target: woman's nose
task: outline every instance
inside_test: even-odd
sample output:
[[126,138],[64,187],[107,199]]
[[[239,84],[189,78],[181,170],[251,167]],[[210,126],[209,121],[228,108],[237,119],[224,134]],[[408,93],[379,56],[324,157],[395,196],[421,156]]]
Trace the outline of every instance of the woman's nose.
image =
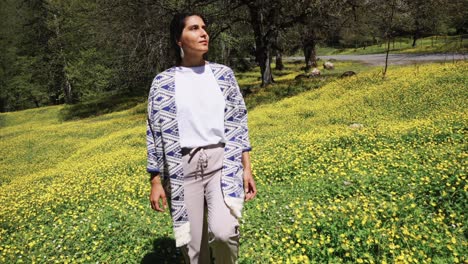
[[202,31],[201,30],[201,35],[204,36],[208,37],[208,34],[205,29],[201,29]]

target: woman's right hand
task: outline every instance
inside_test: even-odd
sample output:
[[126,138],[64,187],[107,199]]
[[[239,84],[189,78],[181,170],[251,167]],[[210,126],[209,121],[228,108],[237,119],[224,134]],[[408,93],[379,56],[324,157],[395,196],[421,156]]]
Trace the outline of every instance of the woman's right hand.
[[[151,207],[152,209],[160,212],[164,212],[167,207],[167,201],[165,192],[160,180],[160,176],[157,176],[152,179],[151,184],[151,190],[149,200],[150,198]],[[160,205],[160,200],[162,200],[162,208]]]

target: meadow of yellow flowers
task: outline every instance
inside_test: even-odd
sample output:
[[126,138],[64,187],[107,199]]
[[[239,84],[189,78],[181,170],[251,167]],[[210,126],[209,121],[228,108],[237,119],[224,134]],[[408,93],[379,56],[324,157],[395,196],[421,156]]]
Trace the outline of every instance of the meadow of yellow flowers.
[[[467,146],[468,62],[419,65],[392,68],[384,81],[376,68],[353,77],[334,81],[323,87],[273,103],[258,106],[249,112],[249,125],[252,148],[251,156],[259,193],[255,200],[246,204],[241,225],[240,263],[468,263],[467,223]],[[0,115],[0,201],[0,263],[143,263],[152,259],[164,259],[166,263],[180,263],[180,254],[173,246],[171,221],[168,214],[159,214],[151,210],[148,200],[149,186],[146,170],[145,103],[134,108],[97,117],[65,122],[59,121],[58,114],[62,106],[45,107]]]

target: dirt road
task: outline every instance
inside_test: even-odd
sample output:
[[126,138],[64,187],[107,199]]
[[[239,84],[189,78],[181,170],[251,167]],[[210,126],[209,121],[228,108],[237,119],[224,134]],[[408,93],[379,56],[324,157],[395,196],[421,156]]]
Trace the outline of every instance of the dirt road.
[[[468,54],[389,54],[389,64],[397,65],[426,62],[443,61],[449,62],[456,60],[464,60],[468,59]],[[385,65],[385,58],[386,54],[370,54],[368,55],[339,55],[317,56],[323,61],[331,59],[341,60],[358,61],[363,62],[363,63],[376,66]],[[285,60],[289,61],[304,60],[304,57],[286,57]]]

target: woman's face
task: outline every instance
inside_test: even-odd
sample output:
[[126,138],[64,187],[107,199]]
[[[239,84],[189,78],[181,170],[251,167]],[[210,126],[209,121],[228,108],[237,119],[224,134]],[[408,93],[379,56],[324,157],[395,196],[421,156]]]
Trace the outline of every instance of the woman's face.
[[185,26],[183,30],[180,38],[178,42],[178,45],[183,48],[185,55],[192,56],[198,56],[202,55],[208,51],[209,39],[208,33],[206,31],[206,26],[201,17],[193,15],[185,18]]

